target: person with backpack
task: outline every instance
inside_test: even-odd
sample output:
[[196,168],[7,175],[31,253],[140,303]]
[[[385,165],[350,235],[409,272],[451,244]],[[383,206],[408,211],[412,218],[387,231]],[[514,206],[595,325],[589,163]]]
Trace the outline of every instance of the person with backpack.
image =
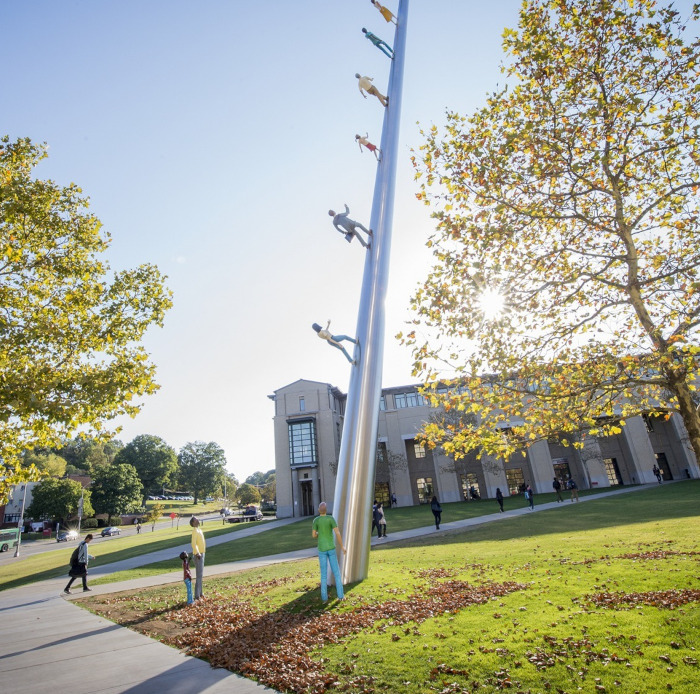
[[436,529],[440,529],[441,515],[442,509],[440,504],[436,496],[433,496],[431,502],[431,510],[434,516],[435,521]]
[[572,477],[568,481],[567,486],[571,493],[571,501],[574,502],[574,499],[577,503],[579,501],[578,492],[578,488],[576,483]]
[[526,487],[524,494],[525,498],[528,502],[530,510],[534,510],[534,493],[532,487],[528,484]]
[[560,480],[554,476],[552,486],[557,496],[557,502],[564,502],[563,498],[561,494],[561,488],[562,486]]
[[89,543],[93,538],[93,534],[87,534],[84,540],[76,547],[71,556],[69,575],[71,577],[64,591],[67,594],[71,594],[71,586],[78,576],[82,578],[83,591],[91,591],[87,584],[88,563],[90,559],[96,558],[89,554],[87,547]]

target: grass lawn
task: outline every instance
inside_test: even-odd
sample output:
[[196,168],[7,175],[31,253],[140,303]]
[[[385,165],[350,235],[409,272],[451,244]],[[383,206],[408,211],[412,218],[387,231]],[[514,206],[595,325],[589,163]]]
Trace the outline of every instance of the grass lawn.
[[[141,534],[101,539],[99,535],[99,529],[90,531],[96,536],[90,544],[90,553],[97,557],[92,565],[103,565],[172,547],[188,542],[191,534],[191,529],[187,522],[180,520],[179,528],[175,527],[159,528],[150,533],[150,526],[145,526]],[[67,575],[69,559],[77,543],[71,543],[67,545],[61,545],[55,550],[23,557],[3,564],[0,576],[0,591],[42,580]],[[203,527],[206,538],[239,531],[243,526],[235,525],[222,526],[215,521],[207,524]],[[169,570],[173,570],[173,562],[168,562]]]
[[327,691],[462,694],[510,689],[514,692],[691,692],[700,691],[700,481],[688,481],[580,504],[563,504],[553,509],[495,523],[379,547],[372,550],[369,577],[363,582],[346,587],[346,601],[321,604],[316,560],[293,562],[205,580],[206,600],[189,607],[183,605],[184,587],[178,584],[152,590],[87,598],[79,602],[102,615],[150,635],[219,666],[232,669],[282,691],[307,692]]

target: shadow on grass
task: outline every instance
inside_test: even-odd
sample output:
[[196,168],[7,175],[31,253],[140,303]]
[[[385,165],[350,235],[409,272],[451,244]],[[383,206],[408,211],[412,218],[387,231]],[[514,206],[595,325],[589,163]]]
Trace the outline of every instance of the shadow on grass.
[[[402,541],[374,549],[387,551],[404,546],[422,546],[440,544],[522,539],[545,535],[595,530],[646,522],[688,518],[700,519],[700,480],[662,485],[631,493],[605,497],[581,503],[567,501],[555,508],[504,519],[490,524],[488,515],[484,517],[484,524],[458,530],[447,530],[441,533]],[[454,520],[443,514],[443,523]],[[536,509],[538,499],[536,495],[535,500]]]

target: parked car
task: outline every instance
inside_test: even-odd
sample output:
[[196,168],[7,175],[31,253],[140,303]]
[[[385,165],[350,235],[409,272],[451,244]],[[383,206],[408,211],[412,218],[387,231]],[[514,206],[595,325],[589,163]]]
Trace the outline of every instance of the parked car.
[[104,537],[108,536],[119,535],[120,533],[120,528],[112,526],[113,527],[108,527],[104,528],[101,532],[101,536]]
[[67,530],[63,531],[59,531],[57,535],[56,542],[70,541],[74,541],[79,539],[78,531],[74,530]]

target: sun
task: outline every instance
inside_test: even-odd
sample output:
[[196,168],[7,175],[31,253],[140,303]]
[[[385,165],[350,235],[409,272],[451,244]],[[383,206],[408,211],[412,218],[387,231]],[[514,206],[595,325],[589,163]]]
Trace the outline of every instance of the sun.
[[505,297],[496,289],[488,288],[480,293],[478,300],[478,305],[479,309],[487,321],[494,321],[501,317],[505,308]]

